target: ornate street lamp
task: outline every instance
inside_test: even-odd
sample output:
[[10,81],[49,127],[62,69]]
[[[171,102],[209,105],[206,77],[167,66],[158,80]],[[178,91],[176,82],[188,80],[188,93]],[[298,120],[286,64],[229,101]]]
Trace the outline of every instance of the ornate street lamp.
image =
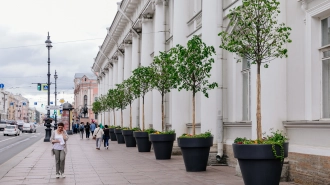
[[[48,93],[48,107],[50,104],[50,50],[52,47],[52,43],[50,40],[49,31],[48,33],[47,40],[45,42],[48,49],[48,75],[47,73],[48,79],[47,87]],[[51,127],[50,129],[52,120],[50,117],[50,110],[47,110],[47,118],[45,119],[46,127],[48,127],[44,130],[46,131],[45,135],[44,142],[48,142],[50,141],[51,133],[51,129],[52,131]]]

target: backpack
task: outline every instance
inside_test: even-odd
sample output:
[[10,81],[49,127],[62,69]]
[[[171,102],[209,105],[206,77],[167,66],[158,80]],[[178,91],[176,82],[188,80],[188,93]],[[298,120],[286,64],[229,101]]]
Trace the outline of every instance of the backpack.
[[79,129],[81,130],[79,131],[84,131],[84,126],[81,125]]

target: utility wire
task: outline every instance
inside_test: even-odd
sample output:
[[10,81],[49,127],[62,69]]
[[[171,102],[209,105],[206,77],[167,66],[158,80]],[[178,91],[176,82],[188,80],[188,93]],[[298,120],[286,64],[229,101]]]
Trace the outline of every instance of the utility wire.
[[[51,44],[62,44],[66,43],[79,42],[85,41],[96,40],[105,39],[103,38],[96,38],[92,39],[78,40],[69,41],[57,42]],[[38,44],[36,45],[30,45],[22,46],[6,47],[0,48],[1,49],[11,49],[22,48],[27,47],[42,46],[40,45],[44,46],[46,44]]]

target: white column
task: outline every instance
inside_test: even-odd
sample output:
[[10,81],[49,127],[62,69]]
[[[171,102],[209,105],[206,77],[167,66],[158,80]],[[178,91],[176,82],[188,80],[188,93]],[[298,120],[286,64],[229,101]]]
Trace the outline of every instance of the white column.
[[[109,71],[109,89],[112,89],[113,87],[113,67],[110,66]],[[109,124],[111,125],[115,124],[113,122],[113,114],[111,110],[109,112]]]
[[[140,39],[137,35],[133,35],[132,38],[132,71],[139,67],[140,60]],[[132,113],[133,127],[139,127],[140,125],[139,116],[140,118],[139,109],[140,105],[139,107],[140,98],[139,98],[135,100],[134,101],[132,105]]]
[[124,79],[123,80],[124,74],[124,69],[123,71],[124,65],[124,56],[122,54],[118,54],[118,84],[121,84],[122,83]]
[[[153,24],[152,19],[147,19],[143,18],[142,21],[142,33],[141,54],[141,65],[144,66],[149,66],[152,62],[152,57],[150,56],[153,51]],[[149,128],[149,124],[153,124],[152,119],[153,114],[152,105],[152,92],[148,92],[145,96],[144,108],[145,116],[145,129]],[[140,98],[141,102],[140,104],[141,106],[140,110],[141,114],[140,119],[141,127],[142,129],[142,98]]]
[[[105,86],[103,94],[104,92],[104,95],[107,95],[107,92],[109,88],[109,69],[108,69],[106,70],[105,71]],[[109,111],[106,111],[105,114],[105,119],[103,125],[109,125]]]
[[[189,112],[191,112],[191,109],[189,105],[191,94],[191,93],[184,90],[179,93],[177,89],[171,90],[170,99],[170,118],[173,130],[174,128],[178,137],[179,136],[186,132],[186,125],[189,121]],[[186,47],[187,41],[186,36],[188,35],[188,31],[187,22],[189,18],[188,15],[188,11],[186,7],[188,6],[190,1],[186,0],[175,0],[174,3],[174,8],[173,31],[173,46],[180,44]]]
[[[113,72],[113,86],[114,90],[116,88],[116,84],[118,84],[118,60],[116,60],[112,63],[114,63]],[[115,111],[116,116],[115,120],[116,118],[115,122],[116,121],[115,125],[120,125],[120,117],[118,117],[118,113],[117,112],[119,111]]]
[[[154,43],[154,56],[158,56],[160,52],[164,52],[165,50],[165,33],[166,35],[165,28],[165,27],[164,7],[167,7],[163,4],[166,2],[162,1],[155,1],[154,27],[155,28]],[[162,98],[158,90],[154,90],[152,91],[153,97],[153,118],[152,116],[153,122],[153,127],[157,130],[162,130],[162,108],[161,110],[162,101],[161,103]],[[164,98],[165,100],[165,96],[164,94]]]
[[[222,115],[221,96],[219,96],[221,92],[220,88],[222,85],[222,66],[220,65],[221,61],[219,56],[218,58],[216,54],[213,56],[215,63],[213,63],[211,72],[211,76],[209,79],[209,83],[217,82],[220,87],[209,91],[208,90],[209,98],[206,98],[203,93],[200,93],[201,99],[201,132],[205,132],[210,130],[214,136],[213,142],[217,144],[217,137],[219,133],[216,133],[217,128],[221,123]],[[218,35],[220,26],[218,20],[221,16],[217,15],[223,12],[222,11],[218,12],[218,3],[223,3],[216,0],[208,0],[203,2],[202,21],[203,22],[202,33],[202,39],[204,43],[208,46],[213,46],[217,51],[220,44],[220,37],[216,36]]]
[[[130,44],[125,44],[125,48],[124,65],[124,80],[128,79],[131,75],[132,57],[132,45]],[[123,112],[124,117],[124,125],[125,127],[129,127],[130,123],[130,107],[129,104]],[[134,125],[134,121],[132,118],[132,126]],[[132,112],[134,111],[132,108]]]

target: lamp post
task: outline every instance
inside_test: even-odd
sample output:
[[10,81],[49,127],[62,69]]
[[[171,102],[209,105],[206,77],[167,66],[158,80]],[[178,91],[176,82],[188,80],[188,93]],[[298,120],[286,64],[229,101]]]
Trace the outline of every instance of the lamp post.
[[[57,106],[57,85],[56,81],[58,77],[56,70],[55,71],[55,76],[54,74],[55,82],[55,106]],[[55,119],[54,130],[57,129],[57,111],[56,109]]]
[[[48,75],[47,73],[48,79],[47,87],[48,93],[48,107],[50,104],[50,50],[52,47],[52,43],[50,40],[49,31],[48,33],[47,40],[45,42],[48,49]],[[51,125],[52,119],[50,117],[50,110],[47,110],[47,118],[45,119],[46,127],[48,127],[44,130],[46,131],[45,135],[44,142],[48,142],[50,141],[51,133]]]

